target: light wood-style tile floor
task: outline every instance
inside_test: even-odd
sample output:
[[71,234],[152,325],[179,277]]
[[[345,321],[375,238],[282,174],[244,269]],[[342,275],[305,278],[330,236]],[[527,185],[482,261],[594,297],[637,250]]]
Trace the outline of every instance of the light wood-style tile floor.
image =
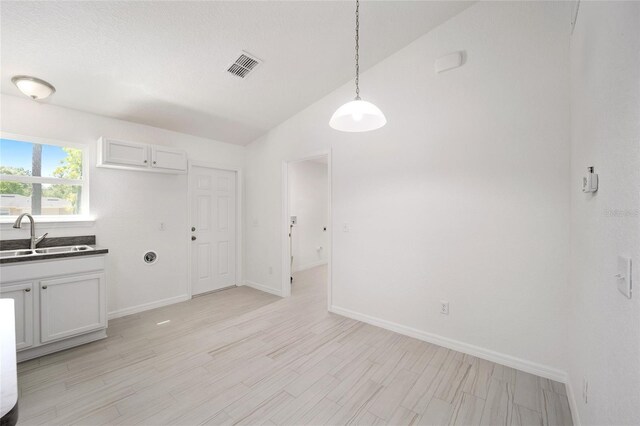
[[284,300],[244,286],[196,298],[190,301],[111,321],[107,339],[19,364],[20,406],[20,424],[109,425],[168,425],[224,424],[313,425],[327,424],[394,425],[572,425],[571,417],[564,385],[326,312],[325,267],[319,267],[297,275],[292,297]]

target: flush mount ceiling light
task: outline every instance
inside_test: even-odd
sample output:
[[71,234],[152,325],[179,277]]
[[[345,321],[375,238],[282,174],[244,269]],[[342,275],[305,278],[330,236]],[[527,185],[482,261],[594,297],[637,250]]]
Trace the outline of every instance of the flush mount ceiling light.
[[355,79],[356,91],[356,95],[355,100],[349,102],[338,108],[331,118],[329,123],[331,127],[339,131],[352,132],[364,132],[378,129],[386,124],[386,118],[380,109],[370,102],[364,101],[360,98],[359,81],[359,0],[356,0],[356,9],[355,50],[356,52],[355,57],[356,75]]
[[17,76],[14,76],[11,80],[22,93],[34,100],[41,100],[46,98],[53,94],[56,90],[54,86],[43,80],[35,77],[21,75]]

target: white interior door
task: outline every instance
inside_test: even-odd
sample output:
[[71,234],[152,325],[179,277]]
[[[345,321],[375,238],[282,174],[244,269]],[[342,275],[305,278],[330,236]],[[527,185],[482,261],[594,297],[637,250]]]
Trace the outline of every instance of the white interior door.
[[192,296],[236,285],[236,172],[203,167],[193,166],[190,172],[191,198],[191,227],[192,250],[191,254],[192,280]]

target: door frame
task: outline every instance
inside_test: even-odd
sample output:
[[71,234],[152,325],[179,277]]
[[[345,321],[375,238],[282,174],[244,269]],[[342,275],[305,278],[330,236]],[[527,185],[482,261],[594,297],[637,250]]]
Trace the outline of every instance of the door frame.
[[289,223],[290,219],[289,208],[289,164],[311,160],[323,157],[327,157],[327,173],[328,177],[327,181],[328,199],[327,225],[329,230],[328,239],[327,274],[327,310],[332,306],[332,258],[333,254],[332,235],[333,231],[332,222],[332,151],[330,147],[329,149],[298,157],[288,159],[282,161],[282,215],[281,219],[282,233],[282,253],[281,257],[282,263],[282,274],[281,297],[291,297],[291,283],[290,279],[292,272],[289,245]]
[[192,289],[192,269],[193,253],[191,241],[192,199],[192,188],[193,178],[192,167],[197,167],[221,170],[236,172],[236,230],[235,234],[236,244],[236,257],[235,266],[236,270],[235,287],[239,286],[243,282],[242,277],[242,247],[242,230],[243,222],[242,217],[243,183],[243,173],[241,167],[226,164],[222,164],[211,162],[188,160],[188,188],[187,195],[188,199],[187,218],[188,221],[185,234],[188,247],[188,273],[187,294],[189,299],[193,298]]

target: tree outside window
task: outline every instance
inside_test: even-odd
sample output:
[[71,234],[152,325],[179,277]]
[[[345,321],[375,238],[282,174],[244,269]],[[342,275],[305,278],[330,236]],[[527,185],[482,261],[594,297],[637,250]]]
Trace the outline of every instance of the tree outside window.
[[83,165],[84,153],[82,149],[66,146],[53,145],[1,138],[0,145],[0,213],[6,216],[13,216],[26,212],[36,215],[81,215],[83,206],[84,174]]

